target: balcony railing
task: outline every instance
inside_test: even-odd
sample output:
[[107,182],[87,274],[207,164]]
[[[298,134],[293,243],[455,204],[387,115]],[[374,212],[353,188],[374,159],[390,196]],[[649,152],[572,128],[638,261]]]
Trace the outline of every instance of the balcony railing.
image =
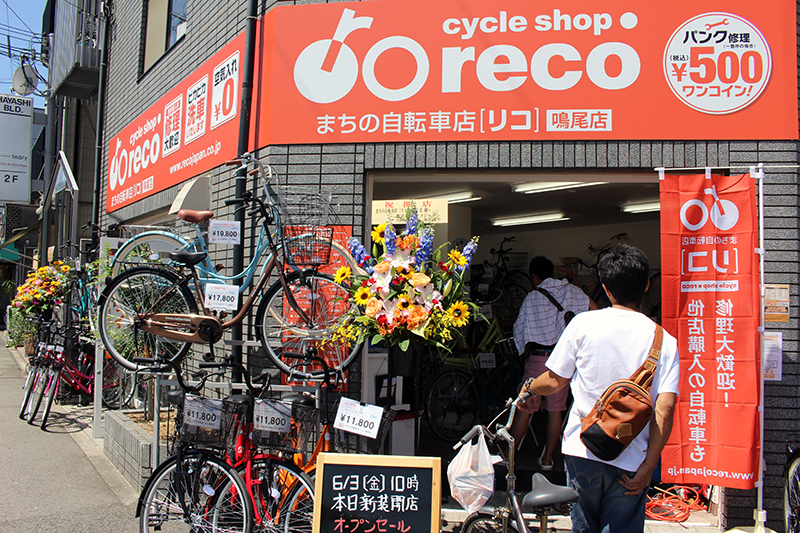
[[52,45],[50,63],[50,82],[56,94],[84,99],[91,98],[97,89],[99,81],[100,54],[101,37],[105,20],[101,15],[101,2],[97,0],[56,0],[55,33]]

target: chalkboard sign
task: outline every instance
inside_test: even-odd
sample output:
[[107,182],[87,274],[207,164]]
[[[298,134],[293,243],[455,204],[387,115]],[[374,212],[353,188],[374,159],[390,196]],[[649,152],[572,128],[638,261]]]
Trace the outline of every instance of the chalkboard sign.
[[324,453],[319,455],[316,470],[313,533],[436,533],[440,532],[441,510],[441,459],[432,457],[391,456]]

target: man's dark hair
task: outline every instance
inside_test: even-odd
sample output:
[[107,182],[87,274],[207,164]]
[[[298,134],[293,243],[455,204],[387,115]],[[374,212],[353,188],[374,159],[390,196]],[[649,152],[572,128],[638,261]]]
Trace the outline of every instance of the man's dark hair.
[[649,262],[645,253],[638,248],[622,243],[611,248],[599,261],[598,270],[600,281],[621,305],[639,306],[642,302],[649,278]]
[[529,272],[531,276],[537,276],[541,281],[554,276],[554,265],[552,261],[543,256],[536,256],[531,261],[529,268]]

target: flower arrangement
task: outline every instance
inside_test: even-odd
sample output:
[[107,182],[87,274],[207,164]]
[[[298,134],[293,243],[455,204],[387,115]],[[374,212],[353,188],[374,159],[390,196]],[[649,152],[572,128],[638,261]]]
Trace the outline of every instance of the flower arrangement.
[[360,343],[368,339],[374,344],[383,340],[405,351],[413,340],[447,349],[447,343],[460,328],[466,325],[477,307],[468,300],[464,285],[465,273],[477,248],[478,237],[473,237],[462,250],[452,249],[442,256],[449,243],[433,251],[434,233],[433,227],[419,220],[416,208],[412,205],[406,214],[405,229],[399,236],[391,223],[381,224],[372,231],[373,255],[369,255],[363,245],[355,238],[348,240],[350,252],[358,266],[354,270],[347,266],[339,267],[334,279],[347,289],[352,303],[351,311],[342,316],[334,338],[341,340]]
[[25,316],[40,315],[47,310],[52,310],[54,306],[60,304],[61,298],[69,289],[70,284],[69,279],[72,268],[62,261],[56,261],[50,265],[44,266],[28,274],[25,283],[17,288],[17,293],[11,305]]

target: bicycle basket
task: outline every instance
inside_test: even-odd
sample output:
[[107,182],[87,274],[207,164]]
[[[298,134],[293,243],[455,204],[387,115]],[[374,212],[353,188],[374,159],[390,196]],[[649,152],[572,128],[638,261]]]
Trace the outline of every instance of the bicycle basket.
[[328,226],[328,218],[330,211],[331,195],[327,193],[320,193],[318,186],[286,185],[273,185],[270,190],[276,194],[272,199],[273,203],[279,210],[283,227],[296,226]]
[[285,226],[283,235],[284,241],[284,257],[286,262],[296,266],[307,266],[311,267],[324,265],[330,262],[331,244],[333,233],[333,226]]
[[221,449],[225,447],[225,436],[222,430],[222,418],[223,400],[203,398],[192,394],[185,394],[182,409],[182,422],[180,432],[180,442],[187,445]]
[[252,439],[255,446],[290,453],[304,451],[311,437],[315,434],[317,413],[315,408],[300,404],[269,400],[256,399],[254,407],[253,428],[253,434]]
[[[337,452],[344,453],[375,454],[382,453],[384,441],[395,416],[395,411],[384,407],[376,438],[372,438],[338,429],[334,429],[334,448]],[[337,400],[335,412],[338,411],[339,400]]]

